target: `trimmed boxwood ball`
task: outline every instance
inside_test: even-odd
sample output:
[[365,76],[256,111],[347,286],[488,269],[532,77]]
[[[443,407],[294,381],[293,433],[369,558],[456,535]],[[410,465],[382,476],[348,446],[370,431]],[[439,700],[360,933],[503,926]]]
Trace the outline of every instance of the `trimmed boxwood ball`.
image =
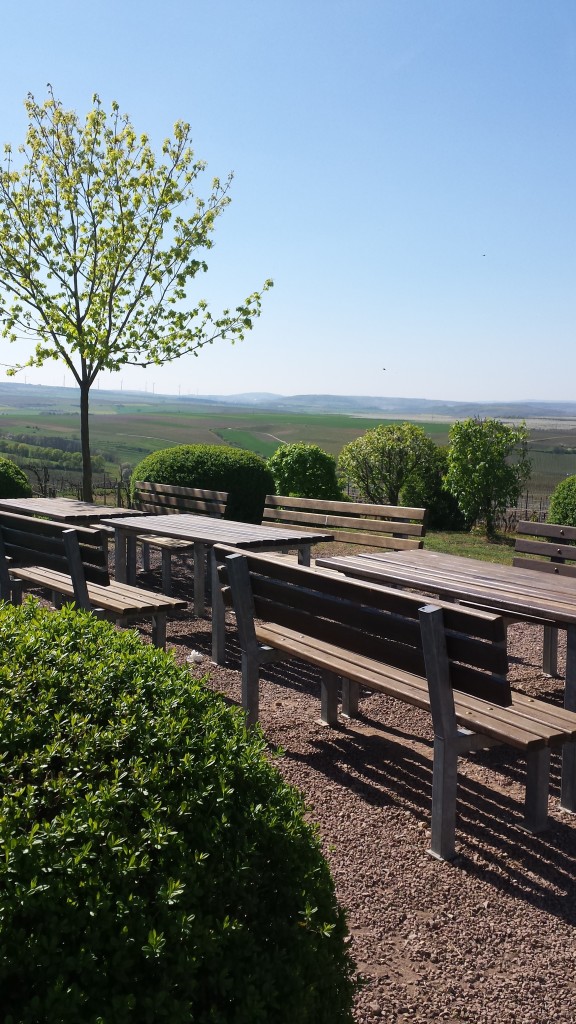
[[568,476],[558,484],[553,493],[551,499],[547,519],[549,523],[561,524],[569,526],[576,526],[576,475]]
[[0,966],[1,1020],[29,1024],[56,1020],[61,1024],[271,1024],[350,1022],[354,984],[345,923],[315,829],[307,823],[302,799],[264,755],[265,744],[259,730],[246,730],[242,714],[176,664],[172,656],[71,606],[53,613],[30,599],[22,607],[0,606],[0,783]]
[[144,458],[135,468],[131,478],[132,482],[139,480],[182,486],[225,491],[229,494],[225,518],[243,522],[260,523],[266,494],[274,492],[274,479],[263,458],[250,451],[223,445],[181,445],[157,451]]
[[0,498],[9,498],[32,497],[32,490],[28,480],[23,470],[10,460],[4,457],[0,456]]

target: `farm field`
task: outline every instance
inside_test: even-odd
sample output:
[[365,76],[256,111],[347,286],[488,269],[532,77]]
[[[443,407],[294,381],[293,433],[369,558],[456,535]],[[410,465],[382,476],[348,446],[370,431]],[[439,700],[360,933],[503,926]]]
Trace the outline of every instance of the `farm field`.
[[[392,419],[354,414],[269,411],[214,402],[148,399],[144,396],[124,398],[118,392],[101,395],[95,391],[91,408],[91,442],[93,450],[104,457],[107,472],[114,477],[121,467],[133,466],[152,451],[180,444],[224,444],[249,449],[268,459],[280,444],[301,441],[316,444],[336,457],[343,446],[379,424],[398,422],[398,417]],[[5,402],[3,393],[0,399],[0,438],[16,438],[31,446],[35,443],[45,448],[58,439],[78,442],[80,437],[77,393],[71,389],[28,389],[17,394],[18,401]],[[529,447],[533,468],[529,489],[531,498],[547,497],[562,478],[576,473],[576,420],[571,418],[547,420],[527,421],[530,431]],[[420,426],[440,445],[448,444],[449,419],[425,420],[422,416],[406,417]]]

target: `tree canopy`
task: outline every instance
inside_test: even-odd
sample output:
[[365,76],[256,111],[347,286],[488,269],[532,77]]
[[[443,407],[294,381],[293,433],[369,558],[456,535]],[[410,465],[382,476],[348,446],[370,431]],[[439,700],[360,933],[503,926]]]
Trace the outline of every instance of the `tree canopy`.
[[423,467],[434,460],[436,446],[421,427],[406,422],[396,424],[380,425],[344,446],[340,454],[338,465],[340,470],[360,492],[364,500],[378,504],[398,505],[402,488],[413,478],[422,472]]
[[29,94],[25,104],[28,120],[26,139],[17,159],[10,145],[5,146],[5,162],[0,174],[0,320],[3,336],[13,341],[31,338],[37,345],[25,365],[40,367],[48,358],[65,362],[80,390],[84,498],[92,498],[88,414],[90,389],[101,370],[118,371],[123,365],[162,365],[220,339],[241,340],[260,314],[262,293],[273,283],[269,281],[234,308],[213,316],[204,299],[189,300],[189,282],[206,269],[205,252],[211,248],[216,219],[230,202],[231,174],[222,182],[215,177],[206,199],[196,196],[194,187],[205,166],[192,152],[190,124],[179,120],[157,157],[146,135],[139,135],[115,101],[107,115],[97,94],[83,124],[75,111],[65,110],[50,88],[48,99],[41,105]]
[[280,445],[275,452],[268,460],[268,466],[274,477],[277,494],[332,500],[337,500],[343,497],[337,478],[335,458],[316,445],[304,442]]
[[450,430],[450,444],[448,450],[448,469],[445,482],[446,487],[456,498],[460,508],[470,524],[482,522],[489,537],[495,532],[496,516],[517,503],[523,488],[530,477],[531,463],[527,453],[528,430],[525,423],[513,427],[494,419],[477,417],[454,423]]

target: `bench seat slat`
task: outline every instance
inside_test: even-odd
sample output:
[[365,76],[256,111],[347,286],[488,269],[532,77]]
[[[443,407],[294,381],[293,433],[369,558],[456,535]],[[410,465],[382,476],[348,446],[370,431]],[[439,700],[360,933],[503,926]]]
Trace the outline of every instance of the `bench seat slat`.
[[[88,592],[91,603],[112,612],[116,612],[120,615],[128,613],[159,611],[165,609],[175,610],[185,608],[186,602],[149,591],[137,589],[128,585],[111,582],[108,587],[97,584],[88,584]],[[50,589],[70,598],[74,598],[74,588],[70,577],[63,573],[39,566],[11,569],[12,576],[43,588]]]
[[46,590],[67,600],[73,600],[81,608],[97,611],[121,624],[148,616],[152,621],[152,642],[159,646],[165,647],[167,612],[187,607],[185,602],[110,580],[107,568],[107,538],[104,531],[80,527],[72,528],[66,524],[3,512],[0,516],[0,593],[4,600],[21,601],[22,585]]

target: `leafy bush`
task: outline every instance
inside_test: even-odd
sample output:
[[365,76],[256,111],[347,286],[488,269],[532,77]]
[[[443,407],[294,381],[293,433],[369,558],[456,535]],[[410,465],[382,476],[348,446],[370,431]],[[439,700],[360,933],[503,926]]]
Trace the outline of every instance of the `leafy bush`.
[[24,472],[9,459],[0,456],[0,498],[11,498],[28,497],[32,496],[32,490],[28,480]]
[[259,456],[249,451],[222,445],[181,445],[151,453],[134,468],[131,481],[144,480],[152,482],[225,491],[229,493],[226,514],[227,519],[255,523],[261,522],[266,493],[274,493],[274,479],[264,460]]
[[337,480],[336,463],[334,457],[316,445],[302,442],[281,445],[268,460],[267,464],[274,477],[276,493],[301,497],[331,500],[342,500],[343,496]]
[[411,475],[409,483],[404,486],[400,494],[400,503],[405,506],[426,508],[428,512],[427,529],[459,531],[468,529],[470,524],[466,520],[459,507],[456,498],[445,489],[444,481],[447,470],[448,459],[447,448],[439,446],[430,452],[430,460],[426,461]]
[[572,526],[576,526],[576,476],[569,476],[560,482],[555,489],[551,498],[547,519],[548,522]]
[[27,1024],[58,1020],[59,1024],[123,1024],[131,1021],[178,1024],[275,1024],[351,1022],[352,968],[345,941],[346,927],[315,830],[305,820],[305,808],[298,792],[286,784],[264,755],[265,744],[258,730],[247,732],[242,716],[160,650],[70,607],[53,613],[30,601],[19,608],[0,606],[0,642],[4,653],[0,670],[0,825],[4,849],[0,864],[0,981],[2,1020]]
[[339,457],[339,471],[356,487],[362,499],[376,504],[399,505],[401,491],[434,459],[435,445],[422,428],[410,423],[380,425],[344,446]]
[[531,463],[527,453],[528,430],[524,422],[514,427],[509,426],[496,419],[476,417],[454,423],[449,431],[448,468],[446,476],[446,487],[456,499],[459,507],[469,524],[483,523],[487,537],[493,537],[498,516],[505,512],[508,506],[515,506],[523,488],[530,477]]

